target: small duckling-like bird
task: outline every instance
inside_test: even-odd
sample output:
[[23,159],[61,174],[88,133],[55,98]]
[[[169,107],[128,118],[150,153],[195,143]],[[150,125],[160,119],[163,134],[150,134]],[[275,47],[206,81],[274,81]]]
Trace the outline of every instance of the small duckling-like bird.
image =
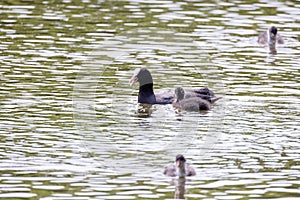
[[282,37],[279,33],[278,35],[278,31],[277,27],[273,26],[271,26],[268,30],[259,35],[257,42],[260,44],[267,45],[268,45],[275,48],[277,42],[279,44],[284,44],[284,42]]
[[[145,68],[141,68],[136,70],[130,81],[130,85],[132,85],[137,82],[139,83],[138,103],[147,104],[172,104],[174,99],[174,92],[170,90],[166,91],[167,90],[164,90],[154,93],[153,86],[153,81],[152,76],[149,70]],[[195,89],[187,89],[187,92],[192,94],[195,95],[203,95],[214,96],[214,93],[207,88],[197,88]]]
[[198,112],[202,110],[210,110],[211,108],[211,103],[213,103],[223,97],[219,97],[211,98],[210,96],[204,95],[186,98],[185,97],[185,92],[183,88],[181,87],[177,87],[175,90],[175,96],[174,100],[173,105],[174,108],[180,111],[182,110],[189,111],[193,111]]
[[192,176],[196,175],[196,172],[194,168],[186,164],[186,160],[183,155],[180,154],[176,156],[175,163],[165,168],[164,172],[162,173],[168,176],[177,176],[181,178],[181,177]]

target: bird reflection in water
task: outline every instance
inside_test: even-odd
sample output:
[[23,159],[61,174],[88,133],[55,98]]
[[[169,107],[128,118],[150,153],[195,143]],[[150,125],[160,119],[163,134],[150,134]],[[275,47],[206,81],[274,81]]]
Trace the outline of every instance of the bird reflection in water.
[[138,104],[137,113],[138,117],[149,117],[152,113],[152,104],[146,104],[140,103]]
[[176,183],[174,184],[176,184],[175,191],[175,195],[174,199],[185,199],[185,186],[186,178],[184,177],[179,177]]

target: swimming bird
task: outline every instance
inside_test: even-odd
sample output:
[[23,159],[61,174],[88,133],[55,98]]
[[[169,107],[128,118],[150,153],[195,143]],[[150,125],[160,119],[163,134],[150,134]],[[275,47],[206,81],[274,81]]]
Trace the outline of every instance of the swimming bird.
[[175,163],[166,167],[163,173],[164,174],[168,176],[177,176],[181,178],[181,177],[192,176],[196,175],[196,172],[194,168],[186,164],[186,160],[183,155],[180,154],[176,156]]
[[279,33],[278,35],[278,31],[277,27],[273,26],[271,26],[268,30],[259,35],[257,42],[260,44],[267,45],[272,46],[270,47],[275,47],[277,42],[279,44],[284,44],[284,42],[282,37]]
[[[158,92],[154,93],[153,86],[153,79],[151,74],[149,70],[148,69],[143,67],[144,68],[137,69],[134,74],[130,80],[130,84],[131,86],[137,82],[139,83],[138,103],[149,104],[172,104],[175,96],[173,91],[171,90],[162,90]],[[196,89],[187,89],[187,93],[189,93],[196,96],[199,95],[203,95],[214,96],[213,92],[207,88],[200,88]]]
[[181,111],[182,110],[189,111],[193,111],[198,112],[202,110],[210,110],[211,108],[211,104],[222,98],[223,97],[217,97],[211,98],[210,96],[204,95],[194,97],[186,98],[185,97],[185,92],[183,88],[181,87],[177,87],[175,90],[175,96],[173,104],[173,107],[177,110]]

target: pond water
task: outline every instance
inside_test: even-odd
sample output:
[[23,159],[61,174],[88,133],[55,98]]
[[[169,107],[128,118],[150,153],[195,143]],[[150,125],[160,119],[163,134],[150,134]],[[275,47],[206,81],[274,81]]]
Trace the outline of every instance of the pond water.
[[[192,1],[157,1],[59,0],[55,1],[15,0],[5,0],[0,5],[0,74],[1,86],[0,137],[1,141],[0,156],[0,199],[175,199],[298,199],[300,195],[300,67],[299,38],[300,32],[300,4],[296,1]],[[178,86],[189,87],[208,87],[223,98],[215,103],[211,111],[198,113],[176,113],[170,104],[153,106],[151,116],[141,117],[137,112],[137,100],[138,86],[129,87],[129,81],[136,68],[146,67],[151,71],[154,81],[154,89],[173,89]],[[174,157],[180,153],[184,154],[188,162],[196,169],[197,175],[183,180],[162,175],[164,167],[174,162]],[[280,34],[284,37],[285,43],[277,46],[277,53],[270,53],[268,47],[256,44],[257,36],[272,25],[277,26]]]

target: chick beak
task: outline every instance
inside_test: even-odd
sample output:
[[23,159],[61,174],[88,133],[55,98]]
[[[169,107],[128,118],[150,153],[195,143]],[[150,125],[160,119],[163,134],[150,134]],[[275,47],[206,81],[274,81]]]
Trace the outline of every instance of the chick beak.
[[132,77],[129,82],[131,87],[133,85],[138,81],[138,80],[137,76],[136,75],[132,76]]
[[182,163],[180,161],[176,161],[176,165],[179,169],[180,168]]
[[275,38],[276,35],[273,33],[271,33],[271,37],[274,38]]

